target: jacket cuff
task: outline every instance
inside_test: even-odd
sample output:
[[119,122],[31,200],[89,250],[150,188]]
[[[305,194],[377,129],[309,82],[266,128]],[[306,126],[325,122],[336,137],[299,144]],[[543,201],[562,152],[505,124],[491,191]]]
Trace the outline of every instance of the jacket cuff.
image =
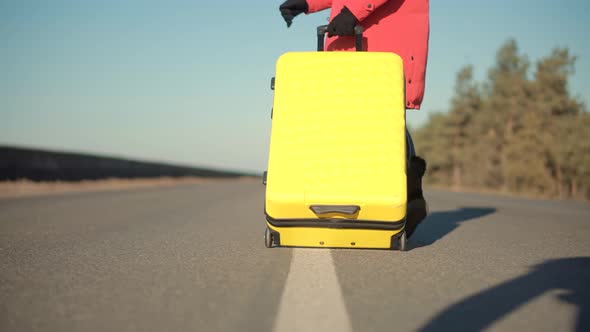
[[308,10],[305,14],[309,14],[321,11],[330,8],[332,4],[332,0],[306,0],[306,1],[308,5]]

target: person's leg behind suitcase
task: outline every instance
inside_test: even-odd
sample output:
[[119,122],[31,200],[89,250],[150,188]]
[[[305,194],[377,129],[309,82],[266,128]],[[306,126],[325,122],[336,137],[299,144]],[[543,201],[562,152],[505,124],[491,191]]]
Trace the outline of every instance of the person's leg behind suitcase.
[[407,172],[407,210],[405,231],[408,239],[412,236],[419,224],[424,220],[427,215],[427,204],[424,198],[422,188],[422,177],[424,176],[426,169],[426,163],[424,159],[416,155],[414,145],[410,133],[406,129],[406,147],[408,163]]

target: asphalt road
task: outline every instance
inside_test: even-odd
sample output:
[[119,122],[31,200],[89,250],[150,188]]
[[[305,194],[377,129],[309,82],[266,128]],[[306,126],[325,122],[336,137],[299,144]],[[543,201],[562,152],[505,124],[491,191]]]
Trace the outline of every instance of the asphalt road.
[[279,248],[265,249],[263,242],[263,212],[264,186],[253,182],[224,182],[161,188],[0,200],[0,331],[347,331],[469,331],[487,329],[495,331],[590,331],[590,205],[581,203],[525,200],[486,195],[428,191],[431,214],[409,242],[410,251]]

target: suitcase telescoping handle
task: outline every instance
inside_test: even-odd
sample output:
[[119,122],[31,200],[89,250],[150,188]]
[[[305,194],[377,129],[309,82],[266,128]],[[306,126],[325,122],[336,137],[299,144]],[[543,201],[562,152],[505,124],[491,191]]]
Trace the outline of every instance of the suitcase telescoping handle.
[[[318,46],[317,50],[321,52],[322,51],[324,51],[324,39],[328,29],[328,25],[324,25],[317,27]],[[354,27],[355,37],[355,41],[356,51],[362,51],[363,31],[363,27],[359,25],[358,25]]]

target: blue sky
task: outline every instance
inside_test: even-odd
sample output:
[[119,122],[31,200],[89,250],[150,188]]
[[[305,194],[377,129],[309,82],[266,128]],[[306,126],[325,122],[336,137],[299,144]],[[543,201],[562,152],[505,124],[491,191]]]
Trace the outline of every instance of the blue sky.
[[[277,11],[281,1],[151,1],[147,0],[55,1],[0,1],[0,145],[13,145],[95,153],[174,163],[260,172],[266,168],[272,96],[269,86],[276,60],[282,53],[292,51],[312,51],[315,46],[315,26],[326,23],[329,11],[297,17],[289,30]],[[590,9],[590,1],[555,1],[509,0],[483,1],[447,0],[431,2],[431,36],[425,100],[421,111],[409,112],[408,121],[413,128],[423,124],[429,113],[446,110],[452,93],[456,71],[465,64],[474,64],[476,80],[483,80],[499,46],[511,36],[516,39],[522,51],[534,62],[557,46],[568,47],[578,58],[575,75],[571,81],[571,91],[588,104],[590,93],[590,43],[586,37],[590,27],[586,17]]]

